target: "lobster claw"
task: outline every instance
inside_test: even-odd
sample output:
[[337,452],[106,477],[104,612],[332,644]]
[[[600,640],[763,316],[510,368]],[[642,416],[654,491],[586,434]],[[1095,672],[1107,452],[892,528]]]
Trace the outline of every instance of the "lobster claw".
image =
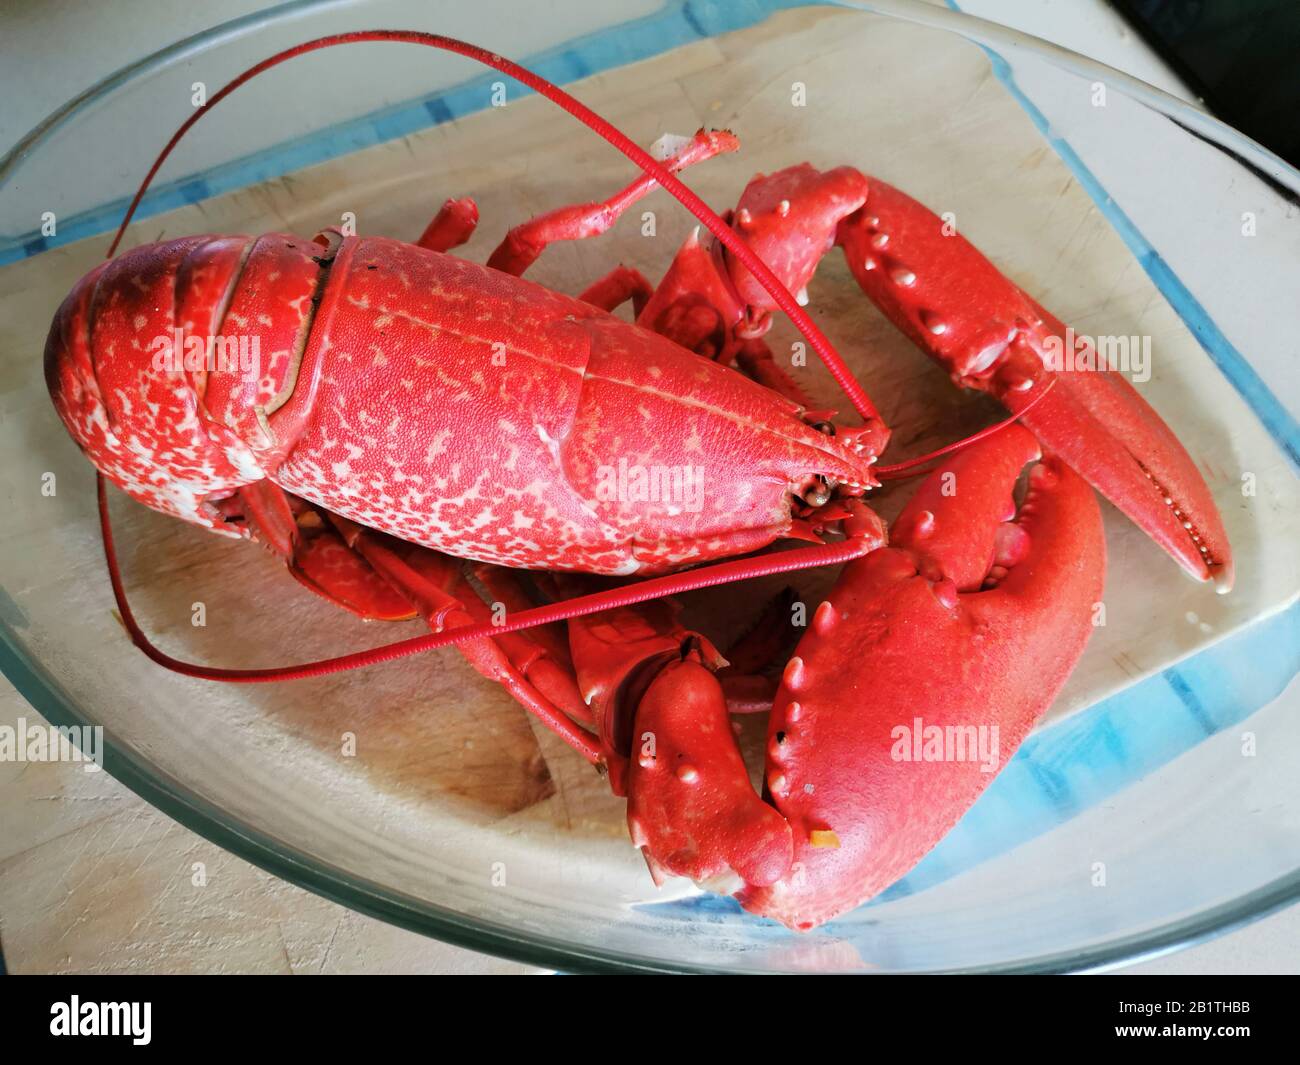
[[723,688],[715,675],[692,655],[661,670],[640,701],[636,713],[637,746],[630,764],[628,791],[628,825],[634,844],[641,848],[657,881],[665,874],[688,877],[698,882],[716,881],[734,874],[748,884],[769,885],[789,872],[792,852],[791,829],[782,816],[755,792],[732,730]]
[[678,606],[671,601],[658,601],[571,619],[569,635],[579,689],[593,712],[614,793],[628,796],[627,818],[631,839],[642,851],[657,883],[672,875],[705,881],[735,873],[749,883],[771,883],[789,871],[791,834],[781,815],[755,793],[731,728],[726,695],[715,672],[728,663],[706,639],[677,622]]
[[[1197,580],[1212,580],[1219,592],[1230,592],[1235,576],[1229,541],[1210,492],[1189,454],[1168,426],[1121,373],[1109,371],[1063,370],[1054,372],[1055,388],[1021,419],[1046,447],[1061,455]],[[1042,324],[1025,338],[1024,346],[1038,353],[1046,338],[1067,338],[1065,326],[1035,303]],[[1030,401],[1031,393],[1009,389],[999,382],[993,393],[1014,413]],[[1042,366],[1036,357],[1030,365]]]
[[659,672],[689,655],[716,671],[727,662],[706,638],[683,627],[677,619],[681,607],[674,600],[661,600],[570,619],[568,626],[569,642],[579,691],[590,712],[606,758],[611,790],[620,797],[627,794],[628,757],[635,746],[637,706]]
[[1017,513],[1011,492],[1025,464],[1040,456],[1038,444],[1028,431],[1014,424],[952,458],[927,479],[896,523],[890,545],[847,565],[827,602],[821,603],[786,670],[769,725],[768,788],[794,834],[791,873],[768,887],[749,885],[737,895],[746,908],[800,929],[809,929],[868,900],[910,870],[970,807],[1052,701],[1084,650],[1104,578],[1104,541],[1099,508],[1092,490],[1058,458],[1048,457],[1031,471],[1027,495]]
[[1220,591],[1229,591],[1233,578],[1232,551],[1208,487],[1190,456],[1169,427],[1121,373],[1108,367],[1115,352],[1099,353],[1090,338],[1076,336],[1001,273],[978,250],[926,207],[885,183],[872,179],[866,206],[842,223],[836,237],[859,284],[894,324],[947,369],[957,384],[989,392],[1016,413],[1038,398],[1050,380],[1054,387],[1022,419],[1048,450],[1060,456],[1198,580],[1213,580]]

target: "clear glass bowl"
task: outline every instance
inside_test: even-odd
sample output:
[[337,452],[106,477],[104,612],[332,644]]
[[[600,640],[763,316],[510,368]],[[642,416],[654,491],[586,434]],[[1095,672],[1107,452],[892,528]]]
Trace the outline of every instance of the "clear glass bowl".
[[[292,4],[225,25],[149,58],[74,99],[0,163],[0,351],[5,548],[0,566],[0,667],[52,723],[104,725],[107,770],[171,816],[254,863],[355,909],[469,947],[563,969],[794,971],[1058,970],[1097,967],[1175,948],[1300,897],[1300,720],[1297,716],[1296,476],[1295,271],[1300,255],[1291,216],[1300,173],[1203,113],[1086,59],[927,3],[821,7],[670,4],[524,14],[489,2],[432,17],[395,2]],[[1211,474],[1239,551],[1240,587],[1225,605],[1179,577],[1127,524],[1108,511],[1110,617],[1053,713],[963,822],[901,885],[823,929],[799,937],[681,884],[654,891],[604,784],[449,651],[323,680],[247,688],[199,684],[162,672],[132,650],[114,618],[94,520],[92,473],[51,412],[39,368],[46,323],[73,280],[96,262],[147,160],[188,110],[195,81],[213,88],[277,48],[328,32],[387,25],[465,36],[564,82],[643,143],[696,123],[734,128],[746,150],[687,175],[717,208],[731,204],[751,172],[803,160],[858,165],[942,207],[1014,278],[1079,327],[1101,315],[1167,339],[1152,396]],[[495,77],[427,49],[374,45],[302,58],[243,88],[192,133],[163,171],[127,242],[184,232],[285,228],[308,234],[354,209],[362,231],[413,238],[445,195],[475,194],[486,221],[466,253],[480,259],[518,213],[583,200],[626,181],[627,166],[581,128],[508,87],[509,106],[494,120],[488,99]],[[180,656],[230,665],[273,664],[340,653],[416,630],[362,625],[298,589],[271,558],[116,499],[114,507],[129,584],[144,626]],[[862,300],[841,264],[827,261],[814,285],[812,309],[852,360],[907,447],[916,452],[992,418],[992,407],[959,395]],[[599,241],[553,248],[530,277],[570,290],[620,259],[660,274],[692,221],[657,193],[658,241],[642,241],[634,223]],[[764,597],[762,586],[691,607],[726,630]],[[1240,495],[1237,470],[1257,478],[1258,495]],[[34,232],[45,211],[59,219],[53,237]],[[207,626],[191,625],[196,602],[205,604]]]

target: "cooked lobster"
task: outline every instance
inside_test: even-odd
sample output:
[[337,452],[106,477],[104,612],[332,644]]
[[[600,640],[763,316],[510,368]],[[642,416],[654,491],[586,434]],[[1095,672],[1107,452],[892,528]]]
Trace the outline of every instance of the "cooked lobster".
[[[346,234],[187,237],[136,247],[86,274],[57,311],[45,352],[47,380],[58,415],[101,474],[139,502],[220,533],[254,539],[281,555],[298,581],[365,618],[424,617],[434,633],[398,647],[285,670],[225,670],[180,663],[153,649],[125,605],[101,495],[111,576],[132,638],[158,661],[199,678],[264,681],[372,663],[395,654],[451,643],[605,773],[627,801],[629,831],[656,879],[679,875],[737,896],[744,908],[806,930],[862,903],[908,871],[972,804],[1059,691],[1085,648],[1104,580],[1105,551],[1097,488],[1196,578],[1231,586],[1231,550],[1207,487],[1172,431],[1116,371],[1054,368],[1046,350],[1066,329],[922,204],[848,166],[821,172],[805,163],[752,180],[729,213],[717,217],[673,175],[738,145],[726,130],[666,139],[653,159],[564,92],[501,57],[444,37],[389,31],[321,38],[267,59],[210,99],[208,109],[255,74],[304,52],[357,40],[402,40],[453,50],[508,73],[569,109],[642,167],[643,176],[603,202],[558,209],[513,228],[484,266],[451,255],[478,223],[472,200],[449,200],[416,243]],[[889,533],[863,500],[881,476],[914,468],[877,464],[889,438],[885,422],[801,307],[820,259],[838,246],[864,292],[963,387],[988,391],[1009,408],[1009,420],[944,450]],[[658,184],[675,194],[702,221],[658,285],[621,266],[574,297],[521,277],[551,241],[596,236]],[[756,575],[843,562],[843,572],[772,683],[767,666],[785,651],[779,624],[762,623],[724,657],[704,634],[686,629],[667,595]],[[849,395],[860,425],[815,410],[763,340],[778,310],[791,316]],[[729,715],[770,708],[763,792],[752,787]],[[754,554],[781,540],[805,541],[796,549]],[[635,325],[610,313],[631,299]],[[202,110],[172,138],[151,175]]]

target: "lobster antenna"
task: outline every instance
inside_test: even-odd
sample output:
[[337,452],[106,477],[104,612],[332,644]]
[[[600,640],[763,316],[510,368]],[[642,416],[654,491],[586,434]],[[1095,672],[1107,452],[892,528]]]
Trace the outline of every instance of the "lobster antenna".
[[1056,383],[1056,377],[1051,377],[1040,391],[1017,411],[1006,418],[974,433],[928,453],[895,464],[875,466],[874,473],[880,481],[905,479],[925,472],[921,467],[949,453],[962,450],[1000,431],[1023,417],[1044,400]]

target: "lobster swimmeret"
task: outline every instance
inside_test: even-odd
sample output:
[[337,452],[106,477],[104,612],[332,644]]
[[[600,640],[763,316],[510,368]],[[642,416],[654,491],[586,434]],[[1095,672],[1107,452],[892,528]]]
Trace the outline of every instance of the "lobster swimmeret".
[[[1103,584],[1105,550],[1096,487],[1195,577],[1231,586],[1231,551],[1207,486],[1172,432],[1119,373],[1051,369],[1045,352],[1063,326],[918,202],[847,166],[820,173],[806,163],[751,181],[726,217],[715,216],[671,173],[738,146],[727,131],[666,142],[661,166],[560,90],[499,57],[444,37],[388,31],[323,38],[269,58],[211,98],[210,108],[250,77],[302,52],[358,40],[403,40],[449,49],[496,67],[562,104],[644,168],[645,176],[605,202],[560,209],[514,228],[483,267],[450,255],[478,223],[472,200],[449,200],[415,245],[375,237],[194,236],[134,248],[79,281],[56,315],[45,352],[48,387],[66,427],[103,475],[140,502],[222,533],[252,537],[283,556],[299,581],[364,618],[423,617],[436,632],[401,649],[451,643],[602,770],[627,801],[629,830],[655,877],[688,876],[794,928],[808,929],[867,900],[909,870],[966,811],[1054,698],[1083,651]],[[963,386],[991,392],[1019,418],[947,450],[888,533],[864,503],[889,431],[799,305],[821,257],[838,245],[865,293]],[[658,287],[621,266],[574,298],[521,279],[549,241],[595,236],[656,184],[683,200],[712,236],[689,238]],[[663,593],[832,561],[848,563],[774,683],[762,671],[783,648],[771,616],[723,657],[703,634],[684,629]],[[848,393],[864,424],[852,428],[814,410],[762,340],[777,309],[792,316]],[[900,759],[896,732],[919,718],[951,738],[996,725],[999,742],[988,758]],[[256,375],[235,364],[159,363],[157,340],[252,335],[262,355]],[[225,671],[178,663],[150,646],[127,610],[105,523],[111,575],[133,639],[157,660],[198,677],[261,680],[370,663],[381,653],[283,671]],[[602,491],[602,479],[619,467],[704,472],[691,506],[670,495]],[[736,743],[729,714],[770,707],[764,791],[755,792]],[[793,537],[813,546],[718,563]],[[586,574],[639,579],[594,591]],[[1035,463],[1019,506],[1012,492],[1026,465]],[[537,608],[535,591],[577,598]],[[636,326],[608,313],[631,299]],[[507,610],[499,626],[477,589]],[[152,173],[200,112],[174,136]]]

